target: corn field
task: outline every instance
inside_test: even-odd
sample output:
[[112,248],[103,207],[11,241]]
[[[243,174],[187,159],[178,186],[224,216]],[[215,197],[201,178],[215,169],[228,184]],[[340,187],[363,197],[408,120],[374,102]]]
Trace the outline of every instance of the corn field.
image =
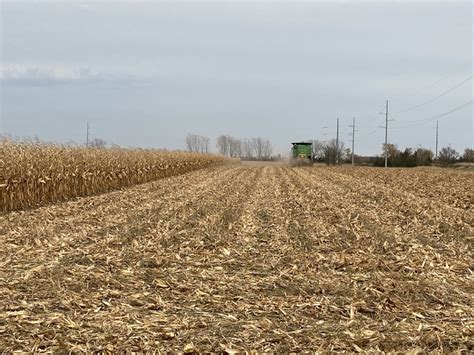
[[222,159],[216,156],[193,153],[168,151],[149,149],[125,149],[121,148],[99,149],[93,149],[80,146],[47,144],[36,142],[21,142],[3,139],[0,143],[0,211],[5,212],[46,204],[52,202],[61,201],[80,196],[94,195],[155,180],[165,177],[172,176],[222,163]]

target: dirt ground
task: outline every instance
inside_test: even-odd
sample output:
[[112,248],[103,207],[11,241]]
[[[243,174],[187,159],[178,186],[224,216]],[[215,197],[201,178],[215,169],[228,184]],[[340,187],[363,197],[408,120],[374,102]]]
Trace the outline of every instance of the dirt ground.
[[337,168],[289,168],[280,164],[270,165],[246,164],[202,170],[112,193],[0,216],[0,350],[111,351],[135,350],[208,351],[231,351],[380,350],[385,351],[474,350],[473,175],[452,170]]

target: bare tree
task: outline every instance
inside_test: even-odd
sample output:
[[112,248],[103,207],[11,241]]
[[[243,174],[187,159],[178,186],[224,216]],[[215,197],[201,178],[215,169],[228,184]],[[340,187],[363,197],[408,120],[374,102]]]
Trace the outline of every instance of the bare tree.
[[261,153],[260,146],[259,142],[257,138],[249,138],[249,141],[252,152],[252,156],[257,159],[260,159]]
[[107,142],[103,139],[99,138],[95,138],[88,142],[88,147],[93,148],[104,148],[107,146]]
[[251,137],[250,142],[252,149],[255,158],[259,160],[265,159],[269,159],[270,158],[273,151],[273,149],[270,141],[267,139],[260,137],[255,137],[257,138],[252,138]]
[[263,146],[262,155],[263,159],[269,160],[271,157],[273,152],[273,148],[271,142],[267,139],[263,139]]
[[240,139],[228,136],[229,151],[229,155],[232,157],[241,157],[242,155],[242,140]]
[[267,139],[259,137],[257,138],[243,139],[237,138],[227,135],[222,135],[217,138],[217,146],[219,153],[226,156],[257,159],[262,160],[271,158],[273,151],[272,143]]
[[344,150],[343,148],[341,159],[346,163],[351,163],[351,157],[352,155],[351,148],[345,148]]
[[187,150],[191,152],[196,152],[197,150],[197,135],[192,134],[188,134],[185,139]]
[[466,162],[474,162],[474,149],[466,148],[462,157],[463,161]]
[[250,158],[254,158],[254,152],[251,140],[247,138],[246,137],[243,141],[243,157]]
[[198,135],[194,134],[188,134],[186,137],[186,144],[187,150],[191,152],[204,153],[209,153],[210,149],[210,141],[208,137]]
[[224,135],[222,135],[217,138],[217,146],[218,150],[221,155],[227,156],[229,155],[229,151],[228,136]]
[[[387,158],[389,166],[394,166],[397,159],[397,158],[401,152],[398,149],[396,145],[388,143],[387,146]],[[383,156],[385,153],[385,143],[384,145],[383,143],[382,148]]]
[[227,156],[234,157],[242,157],[243,153],[243,142],[241,139],[229,136],[230,135],[222,135],[217,138],[217,146],[220,154]]
[[209,153],[210,151],[210,139],[207,137],[201,136],[200,139],[200,152],[203,153]]
[[344,143],[340,141],[338,145],[335,139],[332,139],[332,140],[324,144],[322,150],[324,159],[328,165],[331,164],[335,165],[337,161],[342,161],[344,157]]
[[312,144],[312,152],[314,159],[318,160],[324,158],[324,143],[317,140],[310,140],[310,141]]
[[459,156],[459,153],[455,150],[449,146],[450,147],[445,147],[441,149],[439,153],[438,158],[441,163],[448,164],[456,162]]
[[433,153],[430,149],[420,148],[419,148],[414,152],[416,159],[418,167],[419,166],[430,165],[432,162],[434,154]]
[[259,138],[251,138],[250,140],[252,145],[252,149],[256,158],[256,159],[260,160],[262,158],[263,154],[263,139]]

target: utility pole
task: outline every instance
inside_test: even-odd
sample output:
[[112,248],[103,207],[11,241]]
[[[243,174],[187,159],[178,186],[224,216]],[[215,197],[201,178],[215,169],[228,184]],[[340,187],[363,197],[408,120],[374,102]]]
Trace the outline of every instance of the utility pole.
[[86,147],[89,147],[89,132],[90,134],[89,130],[90,132],[89,122],[87,122],[86,131]]
[[339,164],[339,118],[337,118],[337,126],[336,143],[336,164]]
[[436,130],[436,138],[435,153],[435,159],[439,158],[438,157],[438,122],[439,122],[437,119]]
[[388,164],[388,100],[386,100],[386,113],[385,132],[385,146],[384,144],[385,150],[385,168],[387,168]]
[[355,117],[353,117],[353,124],[349,127],[352,127],[352,147],[351,154],[352,166],[355,166],[355,157],[354,153],[355,145]]

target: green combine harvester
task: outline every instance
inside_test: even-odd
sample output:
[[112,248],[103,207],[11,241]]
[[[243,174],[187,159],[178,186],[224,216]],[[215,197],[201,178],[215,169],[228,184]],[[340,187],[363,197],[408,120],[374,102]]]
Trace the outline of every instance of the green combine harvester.
[[292,157],[289,163],[293,166],[298,166],[313,165],[313,154],[312,143],[308,142],[293,142],[292,145]]

